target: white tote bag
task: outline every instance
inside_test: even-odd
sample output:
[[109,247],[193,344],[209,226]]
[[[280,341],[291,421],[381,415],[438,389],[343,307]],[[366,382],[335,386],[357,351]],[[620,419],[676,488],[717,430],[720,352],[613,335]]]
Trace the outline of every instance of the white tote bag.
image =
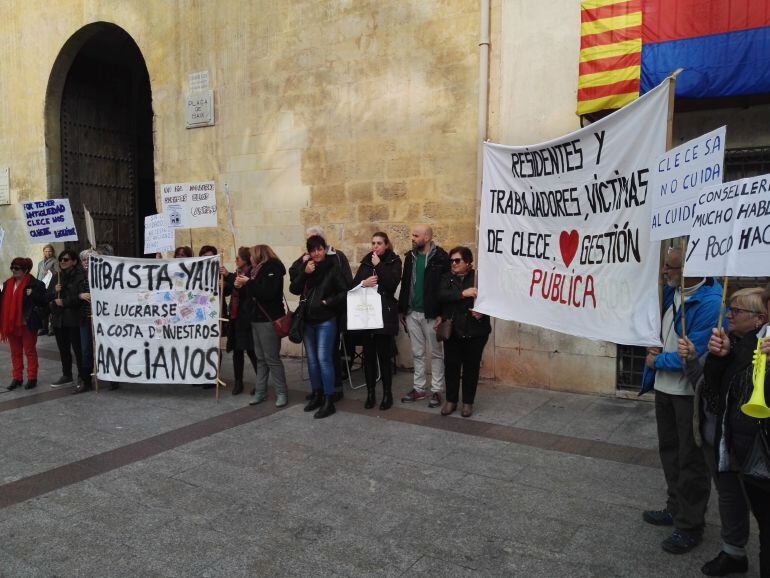
[[382,306],[381,299],[376,287],[364,287],[360,285],[347,292],[347,330],[360,330],[379,329],[383,328]]

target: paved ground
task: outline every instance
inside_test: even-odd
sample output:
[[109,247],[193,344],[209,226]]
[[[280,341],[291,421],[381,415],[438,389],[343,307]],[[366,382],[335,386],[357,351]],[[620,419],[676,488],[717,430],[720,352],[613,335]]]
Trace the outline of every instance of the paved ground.
[[[668,531],[643,524],[640,510],[663,505],[664,485],[656,456],[653,406],[648,403],[482,384],[473,418],[441,417],[436,410],[399,404],[388,412],[362,410],[362,390],[348,394],[332,418],[314,421],[301,407],[305,387],[298,361],[286,362],[292,388],[291,406],[277,411],[271,403],[249,408],[246,397],[225,393],[217,404],[211,392],[188,386],[132,386],[75,396],[43,386],[32,392],[0,393],[0,576],[252,576],[256,575],[609,576],[700,576],[699,566],[719,551],[718,519],[712,498],[704,546],[679,558],[661,552],[659,544]],[[45,384],[59,374],[53,340],[44,339],[41,379]],[[396,393],[408,391],[410,374],[397,374]],[[10,361],[6,348],[0,348],[0,373],[7,376]],[[750,546],[755,577],[757,544],[754,530]]]

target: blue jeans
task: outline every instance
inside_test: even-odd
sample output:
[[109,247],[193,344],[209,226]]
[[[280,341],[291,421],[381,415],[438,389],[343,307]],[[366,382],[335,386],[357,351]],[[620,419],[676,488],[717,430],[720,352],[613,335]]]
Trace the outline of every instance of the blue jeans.
[[[92,327],[90,321],[88,324],[80,326],[80,337],[82,353],[83,369],[87,374],[89,380],[93,370],[93,342]],[[80,376],[85,379],[87,376]]]
[[334,345],[337,332],[336,319],[331,319],[316,325],[304,323],[304,341],[311,384],[313,391],[323,390],[325,394],[330,396],[335,393]]

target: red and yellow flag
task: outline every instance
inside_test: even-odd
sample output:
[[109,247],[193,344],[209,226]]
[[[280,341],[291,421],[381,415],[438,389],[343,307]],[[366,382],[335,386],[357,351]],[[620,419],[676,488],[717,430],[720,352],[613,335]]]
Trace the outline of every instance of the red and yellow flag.
[[577,113],[581,115],[602,110],[619,108],[639,97],[642,39],[642,0],[581,0],[581,43],[577,100]]

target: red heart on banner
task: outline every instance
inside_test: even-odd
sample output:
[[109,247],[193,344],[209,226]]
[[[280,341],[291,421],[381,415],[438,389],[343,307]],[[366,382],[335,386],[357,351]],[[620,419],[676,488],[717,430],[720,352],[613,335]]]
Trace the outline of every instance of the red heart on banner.
[[572,230],[568,233],[562,230],[559,240],[560,250],[566,267],[568,267],[574,258],[578,248],[579,240],[579,235],[576,230]]

